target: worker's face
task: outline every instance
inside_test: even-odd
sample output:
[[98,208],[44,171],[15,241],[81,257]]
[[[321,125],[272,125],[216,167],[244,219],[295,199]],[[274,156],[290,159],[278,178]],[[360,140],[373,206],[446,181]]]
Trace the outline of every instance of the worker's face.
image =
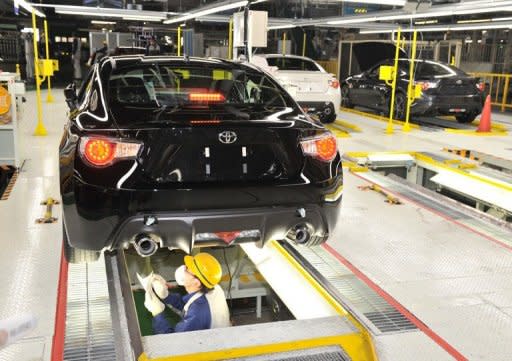
[[190,293],[195,292],[199,290],[201,286],[201,284],[198,278],[187,268],[185,269],[184,286],[188,293]]

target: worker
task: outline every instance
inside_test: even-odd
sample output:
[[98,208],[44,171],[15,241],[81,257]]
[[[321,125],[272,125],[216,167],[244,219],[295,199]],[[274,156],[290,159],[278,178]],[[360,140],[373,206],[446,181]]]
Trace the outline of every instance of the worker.
[[74,72],[73,73],[73,81],[74,81],[76,85],[78,85],[82,78],[81,65],[81,38],[77,37],[75,33],[71,33],[73,38],[71,56],[73,67]]
[[161,54],[161,50],[159,45],[157,42],[155,36],[151,37],[148,45],[146,49],[146,55],[157,55]]
[[[166,281],[160,275],[154,275],[151,285],[146,291],[144,306],[153,314],[152,326],[155,334],[190,331],[224,327],[230,326],[229,311],[223,289],[218,285],[222,276],[221,264],[211,255],[203,252],[193,256],[184,256],[184,265],[178,268],[175,273],[176,282],[185,287],[187,294],[183,296],[177,293],[169,293]],[[164,316],[165,303],[181,312],[182,320],[173,327]]]

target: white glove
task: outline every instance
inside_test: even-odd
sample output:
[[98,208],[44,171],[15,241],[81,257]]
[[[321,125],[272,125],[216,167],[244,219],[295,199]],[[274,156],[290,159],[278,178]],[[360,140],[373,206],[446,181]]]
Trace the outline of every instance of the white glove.
[[167,283],[165,279],[160,275],[156,274],[153,275],[152,284],[153,290],[154,290],[156,294],[160,299],[165,300],[168,296],[169,295]]
[[145,298],[144,305],[148,311],[152,313],[153,317],[163,312],[165,308],[165,306],[156,296],[151,289],[149,291],[145,293]]

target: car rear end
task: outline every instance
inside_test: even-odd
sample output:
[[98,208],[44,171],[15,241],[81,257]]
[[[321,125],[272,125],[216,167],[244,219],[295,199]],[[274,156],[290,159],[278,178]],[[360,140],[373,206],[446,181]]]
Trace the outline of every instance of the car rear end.
[[414,102],[412,106],[412,114],[441,115],[449,115],[473,117],[480,113],[483,107],[485,88],[485,84],[478,79],[469,76],[457,68],[440,63],[430,62],[420,62],[418,72],[416,78],[416,84],[422,88],[421,97]]
[[329,123],[334,121],[340,106],[341,100],[340,86],[339,82],[334,75],[326,72],[319,64],[308,58],[296,56],[267,55],[266,60],[269,66],[277,68],[273,74],[299,104],[304,109],[309,113],[318,115],[322,123]]
[[[73,201],[65,205],[65,218],[70,237],[78,248],[113,249],[133,244],[141,256],[149,256],[159,247],[177,248],[189,252],[195,247],[255,242],[261,245],[269,240],[287,238],[309,245],[324,242],[335,225],[338,215],[343,182],[340,156],[337,150],[336,139],[322,127],[308,121],[280,87],[253,69],[222,62],[190,62],[130,64],[119,66],[104,81],[110,92],[109,106],[117,132],[90,130],[82,134],[77,142],[72,187]],[[247,93],[243,99],[231,94],[239,74],[251,79],[245,82]],[[277,95],[279,99],[275,105],[250,103],[257,92],[266,101]],[[130,92],[138,93],[149,92],[145,97],[133,97]],[[256,89],[253,84],[269,84]],[[182,74],[173,80],[171,74]]]

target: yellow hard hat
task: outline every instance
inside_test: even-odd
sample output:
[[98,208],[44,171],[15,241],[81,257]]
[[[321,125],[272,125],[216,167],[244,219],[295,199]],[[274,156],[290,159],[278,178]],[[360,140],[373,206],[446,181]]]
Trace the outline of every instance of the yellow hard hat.
[[202,252],[197,254],[196,256],[188,256],[188,255],[184,257],[184,262],[188,270],[196,276],[201,282],[204,286],[208,288],[212,288],[220,282],[222,275],[222,269],[220,263],[211,255],[207,253]]

